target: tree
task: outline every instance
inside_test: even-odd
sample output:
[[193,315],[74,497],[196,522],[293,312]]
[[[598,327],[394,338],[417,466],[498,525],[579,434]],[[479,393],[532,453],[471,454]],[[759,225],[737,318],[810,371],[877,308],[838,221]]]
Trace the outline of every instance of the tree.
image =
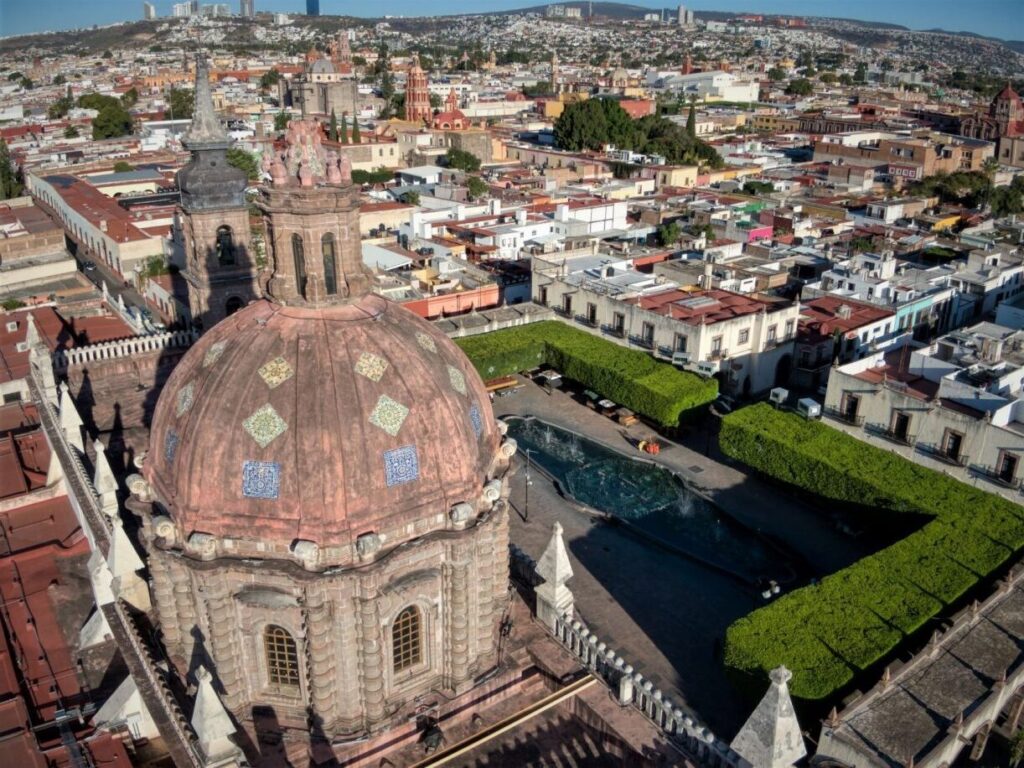
[[839,81],[841,85],[848,86],[852,86],[854,83],[854,77],[847,73],[843,73],[839,75]]
[[810,95],[813,91],[813,87],[809,79],[803,78],[798,78],[790,81],[785,90],[785,94],[803,96]]
[[279,133],[286,130],[290,121],[290,115],[282,110],[274,116],[274,130]]
[[434,93],[429,93],[429,104],[432,110],[438,110],[443,106],[443,101],[439,95]]
[[658,241],[661,246],[666,247],[676,244],[679,240],[681,235],[681,231],[678,223],[673,221],[658,227],[657,233]]
[[351,134],[351,140],[352,144],[361,144],[361,138],[359,125],[358,120],[354,116],[353,120],[353,124]]
[[72,124],[65,129],[64,134],[64,138],[70,139],[79,137],[80,133],[77,127]]
[[467,181],[467,184],[469,195],[472,200],[476,200],[483,197],[489,193],[489,186],[482,178],[475,176],[470,176]]
[[767,77],[773,82],[780,82],[786,78],[786,71],[777,67],[770,68],[767,73]]
[[369,171],[353,169],[352,174],[352,179],[355,184],[366,184],[385,183],[394,179],[394,172],[386,168],[380,168],[373,171]]
[[47,117],[52,120],[60,119],[66,116],[74,105],[73,99],[67,96],[63,96],[50,105],[47,111]]
[[865,84],[867,80],[867,66],[862,62],[857,65],[853,79],[856,84]]
[[279,72],[274,67],[262,75],[259,83],[261,90],[268,91],[279,83],[281,76]]
[[0,137],[0,200],[5,200],[20,196],[22,190],[22,186],[16,175],[9,149],[5,140]]
[[30,90],[34,88],[34,82],[30,78],[26,77],[22,77],[20,81],[21,87],[25,90]]
[[835,83],[838,79],[835,73],[831,72],[824,72],[820,75],[819,80],[824,83],[829,84]]
[[182,89],[172,88],[168,98],[171,113],[174,119],[190,119],[193,117],[194,105],[194,92],[190,89]]
[[691,101],[686,123],[686,133],[692,138],[696,138],[696,123],[695,104]]
[[121,95],[121,101],[127,108],[131,108],[138,102],[139,96],[137,89],[133,87]]
[[260,170],[259,163],[255,155],[244,150],[238,147],[232,147],[227,150],[226,156],[228,164],[245,172],[247,177],[251,181],[257,181],[260,177]]
[[343,113],[339,130],[339,136],[341,144],[348,144],[349,141],[347,119],[347,113]]
[[113,58],[113,54],[111,50],[107,49],[102,54],[102,58],[105,59],[111,59]]
[[452,147],[448,149],[445,157],[447,162],[448,167],[467,172],[475,172],[479,170],[481,165],[480,158],[469,152]]
[[63,85],[67,82],[66,77],[62,74],[57,74],[50,83],[53,85]]
[[124,173],[129,172],[134,170],[134,166],[124,160],[120,160],[114,163],[113,170],[116,173]]
[[753,180],[745,183],[742,188],[743,192],[750,195],[756,195],[769,194],[774,191],[774,186],[772,183]]
[[856,253],[861,252],[868,252],[874,247],[871,238],[862,236],[852,238],[849,245],[851,251]]
[[337,117],[334,109],[332,107],[331,113],[328,134],[329,141],[337,142],[339,139]]
[[99,113],[92,120],[92,139],[99,140],[132,134],[133,126],[133,119],[120,99],[110,96],[93,93],[81,96],[78,100],[78,107],[95,110]]
[[420,205],[420,194],[415,191],[410,191],[403,193],[400,197],[400,201],[406,204],[416,206]]

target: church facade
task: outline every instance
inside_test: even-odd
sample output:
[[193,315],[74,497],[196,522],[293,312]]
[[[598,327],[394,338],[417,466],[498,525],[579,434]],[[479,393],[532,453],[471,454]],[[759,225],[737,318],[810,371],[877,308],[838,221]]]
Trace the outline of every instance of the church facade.
[[1024,167],[1024,104],[1018,94],[1008,84],[992,101],[987,112],[969,116],[961,120],[960,134],[965,136],[995,142],[997,146],[995,158],[1002,164],[1017,167]]

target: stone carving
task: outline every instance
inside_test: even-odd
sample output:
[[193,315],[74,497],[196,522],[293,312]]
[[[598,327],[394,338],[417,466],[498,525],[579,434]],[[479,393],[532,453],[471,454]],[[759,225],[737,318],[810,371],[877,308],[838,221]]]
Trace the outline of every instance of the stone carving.
[[202,364],[203,368],[208,368],[218,360],[225,350],[227,346],[227,340],[222,340],[213,344],[207,351]]
[[176,529],[172,520],[165,515],[155,516],[152,523],[155,536],[169,543],[173,543],[176,539]]
[[303,562],[304,567],[311,569],[317,565],[319,558],[319,547],[315,542],[307,540],[296,540],[291,547],[292,552],[296,558]]
[[484,485],[482,496],[488,502],[493,503],[499,500],[501,496],[501,481],[496,479],[488,482]]
[[188,550],[204,558],[212,558],[216,553],[216,537],[206,533],[196,532],[191,534],[188,540],[187,545]]
[[381,537],[376,533],[367,533],[358,537],[356,541],[356,549],[360,558],[365,558],[370,557],[381,549],[382,543]]
[[172,429],[165,434],[164,453],[165,461],[169,464],[174,460],[179,442],[179,435]]
[[502,443],[499,450],[502,456],[507,459],[511,459],[515,454],[517,450],[517,441],[513,438],[507,437]]
[[466,502],[461,502],[454,505],[451,509],[449,513],[450,520],[456,525],[463,525],[469,521],[473,515],[473,509],[472,505]]
[[437,353],[436,345],[432,337],[423,332],[417,332],[416,337],[417,341],[421,347],[425,350],[433,353]]

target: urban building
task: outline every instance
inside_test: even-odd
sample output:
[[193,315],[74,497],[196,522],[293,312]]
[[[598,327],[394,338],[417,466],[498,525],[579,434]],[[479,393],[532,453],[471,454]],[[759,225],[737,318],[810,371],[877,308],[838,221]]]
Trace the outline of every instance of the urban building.
[[143,5],[143,16],[144,20],[152,20],[156,18],[156,9],[154,3],[144,2]]
[[240,16],[247,18],[251,18],[255,16],[255,0],[240,0]]
[[319,0],[306,0],[306,15],[315,17],[320,15],[320,4]]
[[858,131],[826,135],[814,143],[814,162],[840,162],[874,168],[876,177],[894,180],[916,180],[942,172],[973,171],[981,170],[986,160],[995,156],[995,144],[991,142],[929,131],[917,131],[903,134],[886,131]]
[[697,373],[718,378],[723,392],[747,395],[789,383],[800,309],[798,304],[761,295],[746,295],[715,289],[682,290],[662,277],[637,271],[628,260],[607,255],[565,256],[549,254],[533,256],[533,301],[551,308],[568,322],[625,345],[643,349]]
[[358,82],[353,76],[350,50],[346,33],[342,31],[331,43],[329,55],[325,56],[313,48],[307,53],[302,72],[289,79],[283,79],[278,83],[283,105],[298,108],[302,115],[320,115],[329,116],[333,111],[339,118],[346,114],[353,120],[367,108],[379,108],[381,101],[370,93],[361,93]]
[[935,343],[919,347],[909,344],[875,353],[832,370],[824,405],[827,417],[861,439],[883,438],[875,444],[893,447],[906,457],[969,482],[984,480],[989,491],[1017,493],[1021,482],[1024,451],[1024,425],[1021,421],[1022,385],[1024,378],[1024,332],[986,322],[941,336]]

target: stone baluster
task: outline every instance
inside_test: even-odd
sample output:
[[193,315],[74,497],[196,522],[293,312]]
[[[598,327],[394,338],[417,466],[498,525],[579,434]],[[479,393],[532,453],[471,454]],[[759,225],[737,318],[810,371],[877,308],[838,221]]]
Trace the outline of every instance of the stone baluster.
[[[498,597],[494,584],[496,575],[494,566],[478,568],[477,573],[477,588],[476,647],[483,649],[493,648],[494,634],[497,628],[495,613],[495,602]],[[495,556],[494,526],[491,526],[489,531],[479,539],[477,546],[476,562],[483,564],[494,564],[497,558]]]
[[180,629],[180,639],[179,652],[182,658],[187,660],[191,657],[193,645],[192,629],[196,626],[197,615],[193,597],[193,588],[188,570],[172,558],[168,558],[167,562],[173,587],[175,611]]
[[[619,684],[619,704],[623,706],[629,705],[633,703],[635,694],[633,676],[634,670],[632,666],[627,664],[623,666]],[[621,658],[617,661],[622,662]]]

